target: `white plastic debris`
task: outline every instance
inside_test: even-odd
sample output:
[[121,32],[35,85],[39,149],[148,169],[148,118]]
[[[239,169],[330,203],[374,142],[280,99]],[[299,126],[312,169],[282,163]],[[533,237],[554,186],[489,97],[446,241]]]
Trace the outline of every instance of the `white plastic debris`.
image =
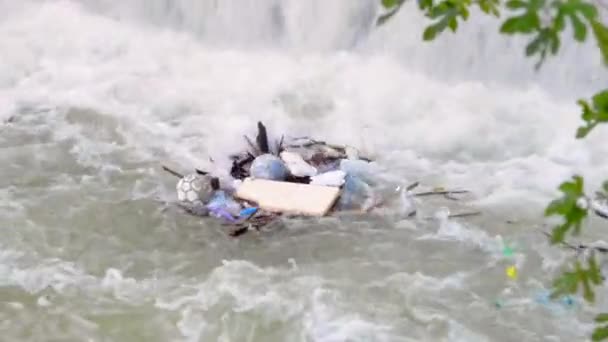
[[354,160],[344,159],[340,161],[340,170],[346,172],[348,176],[352,176],[357,178],[367,183],[371,184],[375,183],[377,176],[380,171],[375,166],[368,162],[361,160]]
[[250,173],[252,178],[272,180],[279,181],[285,180],[288,174],[288,170],[283,161],[277,157],[273,155],[269,154],[265,154],[260,156],[256,157],[252,164],[250,169]]
[[347,157],[347,159],[353,160],[357,160],[360,159],[360,155],[359,150],[358,150],[355,148],[350,146],[346,146],[345,148],[345,152]]
[[317,169],[304,161],[302,157],[299,154],[291,152],[285,151],[280,154],[281,159],[282,159],[292,175],[298,177],[311,177],[317,175]]
[[337,170],[324,173],[311,177],[310,185],[319,185],[339,187],[343,185],[345,182],[346,173],[341,170]]

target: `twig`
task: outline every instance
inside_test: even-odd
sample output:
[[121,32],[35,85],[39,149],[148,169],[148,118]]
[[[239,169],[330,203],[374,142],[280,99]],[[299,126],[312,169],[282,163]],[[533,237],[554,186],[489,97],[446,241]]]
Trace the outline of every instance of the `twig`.
[[[565,241],[560,241],[560,243],[569,248],[579,253],[583,250],[586,249],[591,249],[597,251],[601,253],[608,253],[608,248],[604,247],[595,246],[591,246],[582,244],[580,244],[577,246],[571,244]],[[544,231],[540,231],[550,239],[553,237],[550,233]]]
[[467,213],[452,214],[447,217],[449,218],[458,218],[474,216],[478,216],[482,214],[481,212],[469,212]]
[[247,135],[244,135],[244,137],[250,148],[252,149],[253,155],[260,155],[261,153],[259,150]]
[[179,178],[183,178],[185,176],[178,172],[173,170],[166,166],[162,165],[162,169],[167,172]]
[[424,192],[413,194],[413,196],[419,197],[423,196],[438,195],[448,195],[455,194],[470,193],[470,191],[466,190],[453,190],[451,191],[434,191]]
[[407,186],[406,189],[408,191],[410,191],[419,186],[419,181],[417,181]]
[[277,145],[277,155],[278,155],[282,152],[283,152],[284,148],[283,150],[284,135],[282,135],[280,140],[279,141]]

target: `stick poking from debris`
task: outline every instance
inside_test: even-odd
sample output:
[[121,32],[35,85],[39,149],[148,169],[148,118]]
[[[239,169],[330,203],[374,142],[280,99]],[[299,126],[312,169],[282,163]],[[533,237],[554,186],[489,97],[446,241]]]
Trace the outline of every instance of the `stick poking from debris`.
[[185,176],[180,173],[169,168],[169,167],[162,165],[162,169],[167,172],[179,178],[183,178]]
[[256,138],[256,141],[258,145],[259,149],[262,154],[266,154],[271,152],[270,151],[268,141],[267,132],[265,126],[260,122],[259,121],[257,125],[258,127],[258,134]]
[[251,140],[247,135],[244,135],[244,137],[247,143],[252,150],[252,154],[255,156],[257,156],[261,154],[260,150],[258,148]]

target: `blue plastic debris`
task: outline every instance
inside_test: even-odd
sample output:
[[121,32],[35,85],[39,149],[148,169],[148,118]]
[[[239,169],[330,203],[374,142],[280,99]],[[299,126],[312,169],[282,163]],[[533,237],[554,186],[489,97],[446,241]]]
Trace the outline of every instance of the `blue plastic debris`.
[[241,205],[232,199],[231,197],[227,196],[225,192],[221,190],[217,190],[214,194],[211,201],[206,205],[212,215],[217,216],[221,216],[226,218],[230,215],[233,219],[233,216],[238,214],[241,209]]
[[250,171],[251,176],[255,178],[279,181],[285,180],[288,174],[288,170],[283,161],[279,158],[273,155],[269,154],[266,154],[256,157],[251,166]]
[[380,172],[372,164],[366,161],[360,160],[355,160],[341,159],[339,168],[347,174],[351,176],[355,177],[368,184],[374,184],[377,180],[377,174]]
[[247,207],[249,208],[242,209],[240,212],[239,216],[242,217],[248,217],[254,214],[258,211],[258,208],[254,207]]
[[571,296],[567,295],[560,298],[556,300],[551,299],[551,292],[547,290],[542,290],[537,293],[534,298],[537,303],[552,309],[558,309],[558,307],[571,308],[575,305],[575,300]]
[[345,210],[350,210],[361,209],[363,205],[368,198],[372,194],[369,185],[364,182],[360,179],[354,176],[347,174],[345,178],[345,182],[343,186],[343,191],[340,197],[339,202],[340,209]]
[[217,207],[217,208],[210,209],[210,214],[215,217],[222,218],[233,223],[237,221],[227,210],[221,207]]

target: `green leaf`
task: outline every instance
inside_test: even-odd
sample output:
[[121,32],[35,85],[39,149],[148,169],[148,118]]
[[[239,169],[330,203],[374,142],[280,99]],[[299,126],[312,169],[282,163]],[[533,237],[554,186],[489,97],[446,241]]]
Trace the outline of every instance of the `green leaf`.
[[584,186],[582,177],[576,175],[572,177],[572,181],[570,182],[564,182],[559,186],[559,190],[563,192],[564,192],[565,195],[569,195],[573,197],[576,197],[575,200],[579,197],[583,195],[582,191]]
[[423,40],[426,41],[434,40],[437,34],[437,28],[433,25],[431,25],[424,30],[423,35]]
[[511,0],[506,3],[507,8],[512,9],[524,8],[526,7],[526,3],[520,0]]
[[419,4],[419,8],[423,10],[428,8],[432,8],[433,6],[433,0],[421,0],[417,3]]
[[580,20],[576,14],[573,14],[569,16],[569,17],[573,26],[574,32],[574,37],[577,41],[582,42],[586,39],[587,29],[584,23]]
[[589,277],[593,284],[598,285],[602,283],[602,277],[601,272],[596,261],[595,256],[592,256],[589,260]]
[[582,126],[578,128],[576,134],[576,138],[579,139],[586,137],[594,127],[595,126]]
[[584,121],[590,121],[592,120],[594,115],[589,103],[586,101],[581,99],[576,102],[581,106],[583,111],[581,116]]
[[544,6],[545,2],[545,0],[530,0],[528,7],[530,11],[536,11]]
[[595,341],[599,341],[607,338],[608,336],[608,326],[602,326],[604,327],[599,327],[595,329],[592,335],[592,340]]
[[608,89],[597,94],[592,97],[592,101],[594,108],[598,111],[604,112],[608,112]]
[[563,202],[562,198],[557,200],[553,200],[546,209],[545,211],[545,215],[550,216],[548,215],[557,214],[566,214],[569,208],[568,204]]
[[465,6],[461,6],[463,7],[460,7],[460,16],[466,21],[468,19],[469,15],[469,11]]
[[565,16],[563,10],[560,9],[554,20],[554,26],[556,30],[562,32],[565,27]]
[[442,16],[445,16],[446,14],[450,9],[446,4],[445,2],[437,6],[432,8],[428,13],[427,16],[432,19],[435,19]]
[[543,42],[544,42],[542,36],[539,35],[531,42],[526,46],[526,56],[531,56],[538,52],[538,51],[541,47]]
[[479,4],[480,9],[486,14],[491,12],[491,5],[486,1],[480,1]]
[[455,17],[451,19],[450,18],[448,26],[454,32],[456,32],[457,26],[458,28],[458,23],[456,18]]
[[539,18],[537,14],[533,12],[529,12],[525,14],[520,16],[512,17],[506,20],[501,27],[500,29],[500,33],[511,34],[518,32],[523,33],[530,33],[536,29],[540,28],[540,22]]
[[594,21],[596,19],[597,15],[597,8],[593,5],[588,3],[580,2],[579,2],[576,7],[581,14],[587,19],[590,21]]
[[608,181],[605,181],[603,184],[603,188],[606,193],[608,193]]
[[599,323],[608,321],[608,313],[600,313],[602,314],[598,314],[595,318],[595,322],[597,322]]
[[554,289],[549,298],[555,299],[563,295],[576,293],[578,288],[578,280],[577,273],[573,272],[566,272],[563,274],[553,282]]
[[608,29],[603,24],[596,20],[592,20],[591,25],[599,48],[601,52],[603,58],[604,64],[608,66]]
[[560,45],[560,42],[559,37],[556,32],[551,32],[551,53],[555,55],[559,49]]
[[564,241],[564,239],[565,235],[569,228],[569,226],[565,224],[561,225],[554,228],[551,235],[551,243],[554,244],[560,243]]
[[397,5],[398,4],[398,0],[382,0],[382,4],[385,8],[389,9]]
[[579,281],[582,283],[583,287],[583,297],[589,302],[594,302],[595,296],[593,291],[589,282],[589,275],[587,271],[581,267],[580,263],[578,261],[576,264],[576,270]]

